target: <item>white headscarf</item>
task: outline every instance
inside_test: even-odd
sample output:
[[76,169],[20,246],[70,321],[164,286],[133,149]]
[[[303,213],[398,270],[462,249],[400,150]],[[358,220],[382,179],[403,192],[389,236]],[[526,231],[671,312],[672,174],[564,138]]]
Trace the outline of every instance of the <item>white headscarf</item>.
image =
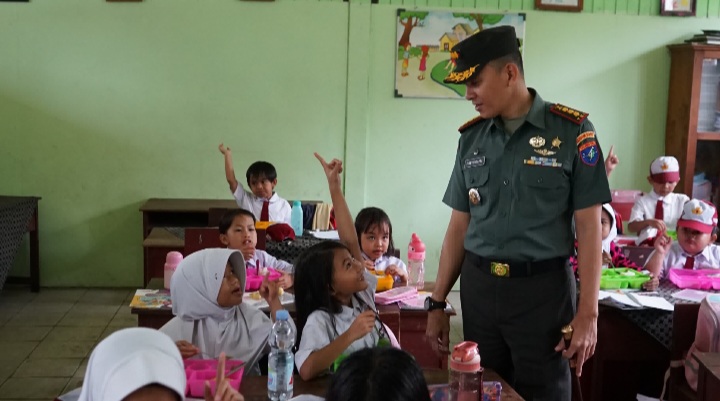
[[602,239],[602,250],[610,254],[611,243],[615,240],[618,235],[615,215],[615,211],[610,204],[607,203],[602,205],[602,208],[609,213],[611,221],[611,226],[609,234],[607,237]]
[[177,347],[168,336],[154,329],[142,328],[129,328],[115,332],[98,344],[90,356],[79,400],[84,401],[120,401],[133,392],[149,384],[159,384],[173,390],[183,399],[186,385],[186,376],[182,359]]
[[268,351],[267,341],[272,325],[270,319],[260,310],[242,303],[237,306],[225,308],[218,305],[217,299],[228,261],[240,280],[241,289],[245,287],[245,263],[241,252],[229,249],[213,248],[199,251],[188,256],[180,263],[172,277],[170,290],[175,317],[160,329],[175,341],[185,340],[200,348],[202,354],[196,358],[205,359],[218,358],[221,352],[225,352],[228,358],[241,360],[246,363],[245,373],[260,373],[256,368],[257,361]]

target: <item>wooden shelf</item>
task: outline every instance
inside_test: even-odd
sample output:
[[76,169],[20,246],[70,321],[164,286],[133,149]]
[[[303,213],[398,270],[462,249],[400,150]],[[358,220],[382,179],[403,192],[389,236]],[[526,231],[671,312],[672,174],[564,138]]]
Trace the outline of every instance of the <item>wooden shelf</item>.
[[698,140],[711,141],[720,141],[720,132],[698,132],[697,134],[697,138]]

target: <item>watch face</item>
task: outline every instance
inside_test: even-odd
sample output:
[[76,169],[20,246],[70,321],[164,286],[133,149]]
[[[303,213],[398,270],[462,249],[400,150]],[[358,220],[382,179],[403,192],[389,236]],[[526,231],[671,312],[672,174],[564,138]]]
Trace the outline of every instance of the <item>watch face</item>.
[[426,297],[425,302],[425,310],[429,310],[430,308],[430,297]]

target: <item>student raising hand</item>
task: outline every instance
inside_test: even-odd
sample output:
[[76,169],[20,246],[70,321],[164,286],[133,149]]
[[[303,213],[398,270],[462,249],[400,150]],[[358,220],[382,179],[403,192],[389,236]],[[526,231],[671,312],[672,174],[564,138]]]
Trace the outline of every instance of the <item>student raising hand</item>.
[[314,153],[315,157],[319,160],[325,172],[328,182],[331,186],[336,185],[340,186],[340,175],[343,170],[342,165],[342,161],[337,159],[333,159],[330,163],[327,163],[324,158],[317,153]]
[[611,146],[608,155],[605,160],[605,168],[607,177],[609,177],[612,172],[617,166],[619,164],[619,160],[615,153],[614,152],[614,146]]
[[216,384],[214,394],[213,393],[210,382],[206,381],[205,386],[204,397],[205,401],[244,401],[243,397],[237,390],[233,389],[225,375],[225,366],[226,356],[223,351],[218,359],[216,375]]

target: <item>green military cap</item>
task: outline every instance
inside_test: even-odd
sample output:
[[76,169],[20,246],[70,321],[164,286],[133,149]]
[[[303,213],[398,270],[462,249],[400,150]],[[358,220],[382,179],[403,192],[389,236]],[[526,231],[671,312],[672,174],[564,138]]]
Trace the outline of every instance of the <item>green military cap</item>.
[[452,52],[456,53],[457,57],[456,62],[456,67],[444,80],[445,83],[452,83],[459,84],[464,83],[469,80],[476,74],[480,72],[488,62],[514,53],[519,52],[519,43],[517,39],[515,29],[511,26],[502,26],[483,30],[463,40],[452,48]]

